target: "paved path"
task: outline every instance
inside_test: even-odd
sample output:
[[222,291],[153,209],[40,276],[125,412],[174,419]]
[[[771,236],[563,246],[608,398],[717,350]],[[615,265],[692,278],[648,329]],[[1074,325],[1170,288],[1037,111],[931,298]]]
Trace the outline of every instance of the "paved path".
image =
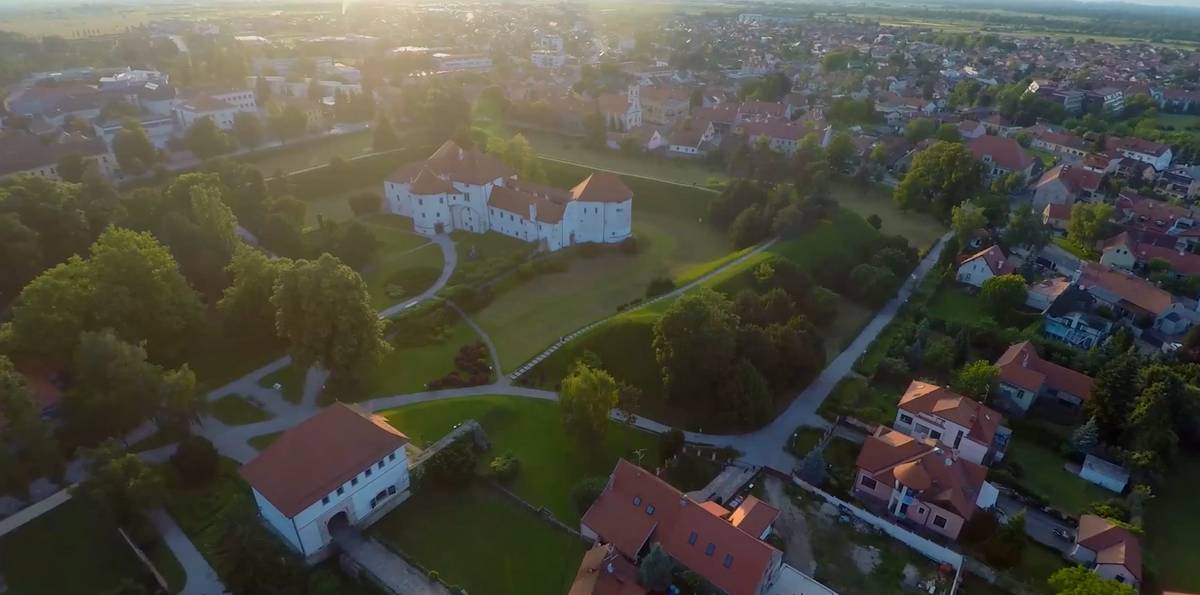
[[149,513],[150,520],[162,535],[164,542],[184,569],[186,576],[186,583],[178,595],[220,595],[228,593],[215,571],[171,516],[164,510],[160,508]]
[[546,358],[570,342],[598,326],[617,316],[642,309],[663,300],[673,298],[693,289],[733,267],[737,266],[756,255],[768,249],[777,242],[779,238],[773,238],[743,255],[726,263],[694,280],[669,292],[642,302],[632,307],[602,319],[594,321],[583,327],[561,338],[557,342],[522,365],[508,376],[512,380],[518,379]]
[[[449,589],[429,579],[426,574],[415,568],[372,538],[363,535],[352,527],[346,526],[335,530],[333,536],[334,541],[342,552],[360,565],[377,579],[386,584],[394,592],[406,595],[449,595]],[[527,563],[537,563],[532,560]]]
[[[833,389],[852,369],[853,365],[894,317],[916,288],[934,267],[950,234],[948,233],[937,242],[899,290],[897,296],[884,305],[846,349],[839,354],[791,403],[787,409],[767,426],[754,432],[738,435],[719,435],[685,432],[687,441],[722,447],[729,446],[742,452],[741,460],[756,465],[766,466],[789,474],[796,463],[795,458],[785,451],[784,447],[794,431],[801,426],[828,427],[829,423],[817,414],[817,410]],[[663,424],[638,416],[634,422],[637,427],[659,433],[671,429]],[[623,419],[621,412],[613,412],[614,419]]]
[[488,349],[492,365],[493,374],[497,375],[496,385],[507,385],[511,384],[511,378],[502,374],[502,367],[500,358],[497,350],[489,335],[464,311],[456,304],[447,300],[446,303],[457,312],[466,324],[473,330]]
[[0,536],[4,536],[36,518],[71,499],[70,489],[64,488],[47,497],[42,499],[20,510],[13,515],[0,520]]

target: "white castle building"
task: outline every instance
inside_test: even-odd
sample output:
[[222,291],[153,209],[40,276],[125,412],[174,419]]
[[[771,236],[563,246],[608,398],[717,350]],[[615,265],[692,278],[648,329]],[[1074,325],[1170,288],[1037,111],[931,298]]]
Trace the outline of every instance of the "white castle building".
[[476,150],[465,150],[452,141],[447,141],[428,159],[405,165],[386,179],[384,191],[389,212],[413,219],[416,233],[431,235],[459,230],[481,233],[492,231],[529,242],[541,243],[550,251],[581,243],[618,243],[632,237],[632,191],[613,173],[594,173],[568,191],[520,180],[511,168],[496,158]]

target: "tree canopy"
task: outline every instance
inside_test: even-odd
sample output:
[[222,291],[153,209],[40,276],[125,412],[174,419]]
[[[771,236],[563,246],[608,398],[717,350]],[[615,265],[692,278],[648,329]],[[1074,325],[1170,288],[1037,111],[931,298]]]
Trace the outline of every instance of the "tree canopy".
[[618,405],[619,387],[610,373],[581,361],[575,363],[570,372],[562,381],[560,391],[560,408],[566,426],[587,440],[602,439],[608,426],[609,412]]
[[897,188],[894,197],[900,208],[924,210],[946,219],[953,207],[972,197],[982,186],[982,167],[968,148],[961,144],[940,141],[916,155],[911,168]]

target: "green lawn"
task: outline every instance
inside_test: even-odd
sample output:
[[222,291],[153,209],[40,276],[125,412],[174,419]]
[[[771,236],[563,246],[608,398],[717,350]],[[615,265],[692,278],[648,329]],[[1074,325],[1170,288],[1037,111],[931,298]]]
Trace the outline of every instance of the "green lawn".
[[968,326],[974,326],[991,319],[991,315],[984,311],[985,306],[982,300],[977,296],[968,295],[953,283],[947,283],[938,289],[928,302],[927,309],[929,317]]
[[254,165],[266,176],[272,176],[278,170],[287,173],[316,166],[327,165],[332,158],[341,157],[346,160],[371,152],[372,133],[368,131],[323,138],[298,147],[292,147],[260,157],[251,157],[242,159]]
[[302,399],[307,369],[294,364],[291,364],[264,377],[258,382],[261,387],[271,388],[277,383],[281,385],[281,392],[284,399],[291,403],[298,404]]
[[1051,239],[1056,245],[1082,260],[1097,260],[1093,251],[1082,249],[1070,241],[1064,236],[1056,236]]
[[270,414],[257,405],[249,401],[242,395],[231,394],[222,397],[211,403],[210,414],[225,425],[244,425],[264,421],[271,418]]
[[1168,126],[1177,130],[1181,130],[1200,126],[1200,115],[1190,114],[1174,114],[1160,113],[1155,118],[1160,126]]
[[490,305],[475,315],[475,319],[494,341],[506,371],[511,371],[561,337],[589,323],[613,315],[618,305],[643,297],[648,283],[658,276],[672,277],[723,257],[730,251],[724,235],[696,221],[705,206],[697,197],[683,198],[665,212],[652,206],[656,200],[667,202],[666,197],[647,197],[641,203],[635,198],[634,231],[641,249],[637,255],[630,255],[611,248],[592,258],[578,256],[570,261],[567,272],[545,274],[501,292]]
[[925,250],[932,246],[947,230],[945,226],[930,215],[913,211],[903,211],[896,204],[889,188],[878,185],[863,186],[849,181],[834,180],[831,184],[831,195],[843,207],[858,214],[865,219],[875,213],[882,221],[881,232],[892,235],[899,235],[908,239],[913,246],[921,250]]
[[[657,440],[651,435],[612,424],[603,444],[584,444],[568,434],[562,424],[557,404],[546,401],[508,397],[491,396],[429,402],[381,412],[392,425],[410,437],[416,444],[424,446],[442,437],[457,424],[467,419],[474,419],[482,425],[492,445],[491,457],[510,451],[520,460],[522,470],[511,486],[512,490],[533,504],[547,507],[561,520],[570,526],[580,518],[570,498],[571,487],[582,478],[609,475],[619,457],[630,457],[634,449],[643,449],[647,461],[657,461]],[[490,458],[483,456],[480,465],[485,465]],[[455,526],[472,526],[464,521]]]
[[1019,433],[1014,432],[1004,461],[1019,464],[1022,476],[1016,479],[1022,485],[1045,498],[1050,505],[1072,515],[1078,515],[1091,503],[1116,497],[1113,493],[1069,473],[1063,466],[1066,461],[1057,453],[1046,447],[1021,437]]
[[476,285],[488,282],[511,271],[531,256],[536,249],[536,245],[494,232],[479,234],[464,232],[455,232],[450,235],[454,241],[457,258],[457,266],[449,281],[449,285]]
[[441,249],[427,238],[412,232],[412,224],[410,219],[392,215],[379,214],[363,217],[362,222],[374,232],[379,243],[376,255],[364,268],[363,277],[368,286],[374,308],[383,309],[423,292],[433,285],[441,273],[443,262]]
[[424,391],[427,383],[455,370],[454,358],[461,347],[479,341],[479,336],[456,314],[454,321],[441,336],[418,345],[405,344],[397,346],[367,374],[364,398],[369,398]]
[[422,490],[371,528],[370,533],[413,558],[429,570],[436,570],[445,582],[464,587],[468,592],[490,595],[563,594],[570,588],[586,545],[577,537],[540,519],[536,515],[480,481],[470,486],[456,490],[444,490],[432,487]]
[[833,421],[840,415],[852,416],[866,422],[887,425],[894,423],[897,405],[901,391],[893,388],[880,386],[871,386],[865,378],[850,376],[838,383],[830,395],[821,405],[818,411],[824,418]]
[[627,155],[620,152],[586,146],[583,140],[537,131],[522,132],[542,157],[581,164],[598,169],[603,169],[669,181],[687,185],[702,185],[714,177],[723,181],[729,179],[726,173],[712,169],[702,162],[643,155]]
[[251,438],[248,442],[251,446],[260,451],[271,445],[283,432],[275,432],[277,433],[265,434]]
[[[138,580],[144,575],[144,568],[112,524],[89,508],[88,503],[81,499],[72,499],[0,539],[0,573],[7,582],[12,595],[57,595],[98,593],[114,587],[127,578]],[[162,570],[170,582],[178,582],[182,571],[169,551],[159,552],[151,550],[150,555],[156,561],[164,561]]]
[[1200,501],[1200,482],[1196,481],[1200,474],[1200,453],[1183,451],[1172,475],[1147,507],[1145,522],[1146,532],[1145,543],[1151,554],[1149,561],[1157,575],[1159,586],[1171,591],[1190,592],[1200,592],[1200,565],[1195,564],[1196,552],[1200,551],[1200,516],[1194,513],[1196,503]]
[[221,321],[214,316],[199,333],[190,338],[186,361],[197,376],[197,390],[201,392],[216,388],[235,380],[283,355],[285,344],[275,336],[234,337],[223,330]]

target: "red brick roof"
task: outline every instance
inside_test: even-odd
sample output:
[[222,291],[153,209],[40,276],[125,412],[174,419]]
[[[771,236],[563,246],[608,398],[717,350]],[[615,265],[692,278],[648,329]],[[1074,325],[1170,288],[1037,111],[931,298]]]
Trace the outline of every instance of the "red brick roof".
[[430,171],[427,167],[423,167],[420,172],[412,182],[410,189],[411,194],[424,195],[430,195],[457,192],[453,185],[446,181],[439,178]]
[[568,595],[646,595],[646,591],[638,583],[637,568],[629,561],[608,546],[596,544],[585,554]]
[[1077,396],[1083,399],[1090,399],[1093,386],[1093,379],[1087,375],[1040,358],[1034,346],[1029,341],[1012,344],[996,361],[1002,381],[1037,393],[1045,386]]
[[1107,519],[1091,514],[1085,514],[1080,517],[1076,539],[1076,543],[1096,553],[1098,564],[1115,564],[1124,566],[1140,581],[1142,577],[1142,554],[1139,540],[1132,532],[1115,524]]
[[963,259],[960,266],[977,259],[983,259],[994,275],[1004,275],[1013,273],[1016,269],[1012,262],[998,245],[994,245]]
[[773,524],[780,514],[779,510],[753,496],[748,496],[743,502],[729,517],[730,523],[753,536],[759,536],[769,527]]
[[1168,292],[1157,287],[1145,280],[1127,273],[1110,269],[1091,263],[1084,263],[1079,282],[1080,287],[1085,290],[1095,287],[1099,287],[1118,296],[1121,300],[1157,316],[1166,311],[1174,301],[1173,296]]
[[1032,160],[1016,140],[997,136],[986,135],[965,141],[977,160],[983,160],[984,156],[989,156],[994,164],[1011,171],[1021,171],[1028,167],[1032,164]]
[[282,433],[276,441],[240,469],[241,476],[287,518],[291,518],[354,477],[408,443],[409,439],[380,416],[373,415],[341,403],[335,403]]
[[617,203],[632,199],[632,192],[616,174],[605,172],[598,172],[589,176],[570,190],[571,199],[590,202],[612,202]]
[[941,505],[967,519],[974,514],[979,493],[985,481],[987,469],[982,466],[956,457],[949,450],[938,447],[933,440],[918,440],[886,427],[880,427],[875,434],[867,438],[856,462],[857,467],[878,481],[890,486],[898,479],[910,488],[918,491],[920,500]]
[[909,412],[929,415],[953,422],[968,429],[968,436],[985,445],[990,445],[997,430],[1003,422],[1003,417],[997,412],[972,399],[953,392],[948,389],[920,381],[912,381],[899,401],[898,407]]
[[1078,196],[1086,192],[1092,193],[1099,190],[1104,176],[1097,172],[1080,167],[1074,167],[1068,164],[1064,164],[1055,167],[1044,173],[1037,183],[1037,187],[1056,181],[1060,182],[1073,194]]

